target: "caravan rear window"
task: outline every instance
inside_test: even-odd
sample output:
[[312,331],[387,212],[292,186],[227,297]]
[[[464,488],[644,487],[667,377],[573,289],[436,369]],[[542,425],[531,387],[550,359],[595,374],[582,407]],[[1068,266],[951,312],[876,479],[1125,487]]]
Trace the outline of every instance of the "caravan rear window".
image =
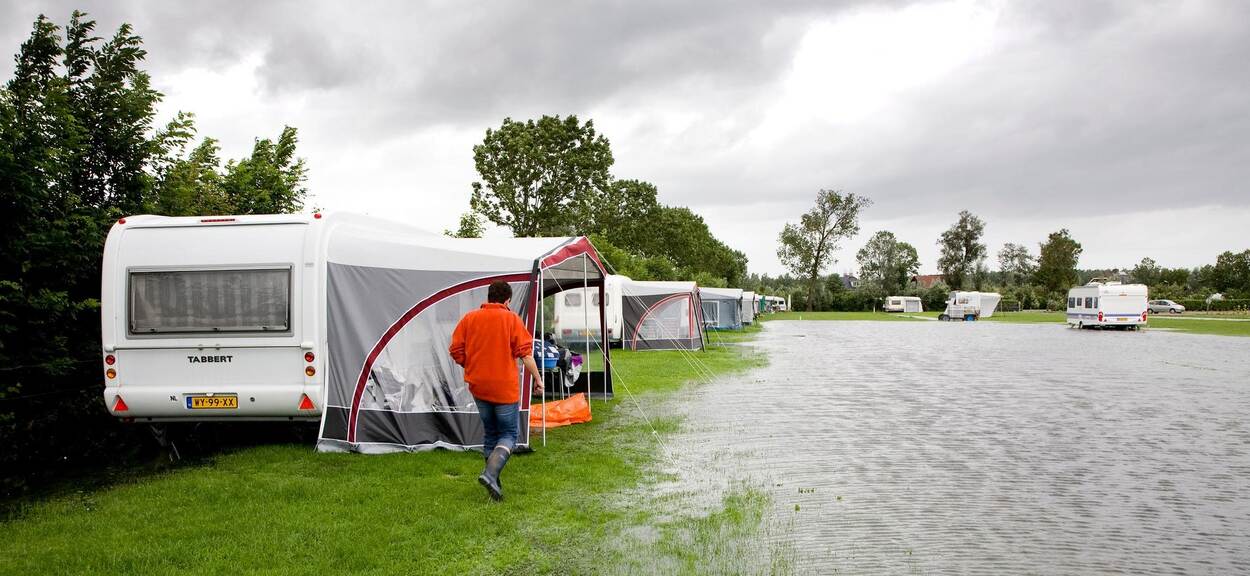
[[580,307],[582,304],[582,294],[575,292],[571,292],[564,295],[564,302],[565,306],[572,307]]
[[291,270],[287,268],[275,269],[256,269],[132,272],[129,276],[129,333],[137,335],[154,334],[286,332],[290,330]]

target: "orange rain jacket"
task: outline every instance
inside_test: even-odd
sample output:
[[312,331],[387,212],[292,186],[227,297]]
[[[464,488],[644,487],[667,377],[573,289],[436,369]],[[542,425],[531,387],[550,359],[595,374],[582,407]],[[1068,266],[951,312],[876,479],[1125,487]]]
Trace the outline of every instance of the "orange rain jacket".
[[517,360],[532,352],[533,338],[518,315],[502,304],[488,302],[463,317],[454,330],[449,351],[453,360],[464,368],[464,377],[471,393],[475,398],[498,404],[508,404],[519,402],[519,376]]

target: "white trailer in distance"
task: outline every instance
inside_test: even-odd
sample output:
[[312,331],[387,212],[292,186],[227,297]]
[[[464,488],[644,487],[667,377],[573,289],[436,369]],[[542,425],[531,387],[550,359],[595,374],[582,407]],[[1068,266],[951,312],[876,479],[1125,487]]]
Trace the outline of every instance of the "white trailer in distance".
[[1137,329],[1147,324],[1148,310],[1148,287],[1142,284],[1122,284],[1121,282],[1095,278],[1085,285],[1071,288],[1068,295],[1066,319],[1069,326],[1080,328],[1094,328]]
[[[574,288],[556,296],[554,300],[554,318],[552,331],[556,338],[567,346],[571,345],[584,346],[587,341],[593,344],[601,341],[602,330],[599,315],[599,288]],[[620,344],[623,335],[622,296],[622,284],[631,280],[628,276],[614,274],[607,277],[605,289],[606,299],[604,306],[608,327],[608,340],[613,345]]]
[[1001,299],[1001,295],[997,293],[966,291],[952,291],[949,296],[944,312],[938,316],[940,320],[956,320],[973,321],[992,317]]

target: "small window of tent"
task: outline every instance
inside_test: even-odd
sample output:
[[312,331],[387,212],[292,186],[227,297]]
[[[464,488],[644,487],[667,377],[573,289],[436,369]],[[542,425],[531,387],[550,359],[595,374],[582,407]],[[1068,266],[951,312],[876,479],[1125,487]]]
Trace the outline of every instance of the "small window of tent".
[[715,325],[719,323],[719,306],[716,301],[708,300],[702,303],[704,320],[705,323]]
[[[564,305],[568,307],[581,307],[583,298],[581,292],[566,292],[564,295]],[[596,300],[593,304],[597,306],[598,304]]]
[[649,314],[637,329],[640,337],[647,340],[665,340],[689,338],[693,333],[690,321],[690,301],[689,296],[672,300],[658,306]]

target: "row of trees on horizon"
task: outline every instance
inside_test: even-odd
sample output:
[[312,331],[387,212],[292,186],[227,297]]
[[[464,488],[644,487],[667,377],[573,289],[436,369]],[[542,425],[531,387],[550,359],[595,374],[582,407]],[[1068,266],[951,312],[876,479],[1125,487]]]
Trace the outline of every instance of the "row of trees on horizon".
[[982,239],[986,222],[966,210],[960,212],[958,220],[936,240],[941,252],[937,264],[942,281],[934,286],[923,286],[915,280],[921,266],[915,247],[885,230],[874,233],[856,255],[859,272],[858,285],[849,290],[840,274],[823,274],[835,261],[834,256],[840,242],[859,233],[859,214],[872,204],[868,198],[834,190],[820,190],[815,206],[794,223],[788,223],[778,237],[778,256],[791,273],[777,278],[752,274],[744,284],[744,289],[798,296],[792,306],[809,310],[860,310],[876,308],[887,295],[920,295],[930,308],[940,306],[950,290],[998,290],[1022,308],[1062,309],[1068,287],[1101,277],[1148,284],[1153,298],[1200,300],[1214,293],[1229,293],[1229,305],[1245,307],[1241,300],[1250,299],[1250,251],[1221,253],[1212,264],[1193,269],[1161,267],[1148,256],[1132,269],[1082,271],[1077,268],[1083,248],[1066,228],[1052,233],[1040,244],[1036,258],[1024,244],[1006,243],[997,254],[998,270],[991,272],[986,263],[989,252]]

